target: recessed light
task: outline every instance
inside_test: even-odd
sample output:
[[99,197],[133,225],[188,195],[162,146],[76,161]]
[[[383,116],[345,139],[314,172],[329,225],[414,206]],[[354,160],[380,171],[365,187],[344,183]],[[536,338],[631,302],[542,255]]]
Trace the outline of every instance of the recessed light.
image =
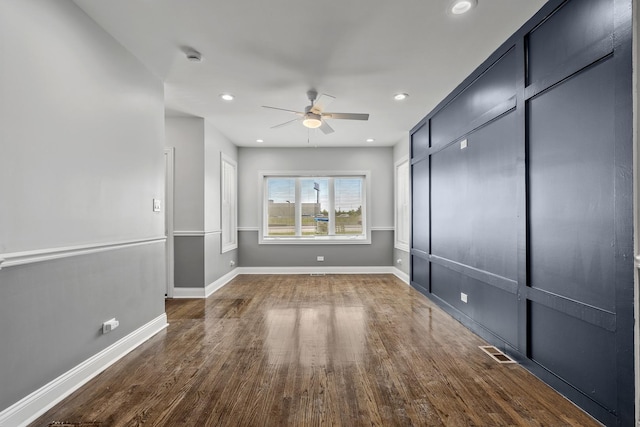
[[477,0],[453,0],[450,5],[450,9],[449,9],[452,14],[457,15],[463,14],[469,11],[477,5]]
[[405,100],[409,95],[405,93],[399,93],[394,95],[394,100],[399,101]]
[[368,138],[367,140],[366,138],[366,142],[370,143],[375,141],[376,140],[372,138]]
[[257,139],[256,142],[258,143],[262,143],[265,141],[262,139]]
[[226,101],[232,101],[234,98],[234,96],[230,94],[226,93],[224,93],[220,95],[220,98]]

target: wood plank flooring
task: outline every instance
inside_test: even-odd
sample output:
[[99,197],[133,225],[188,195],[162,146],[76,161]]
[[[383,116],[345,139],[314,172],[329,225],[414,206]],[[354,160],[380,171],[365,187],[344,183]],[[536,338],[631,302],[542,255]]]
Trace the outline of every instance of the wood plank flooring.
[[169,300],[166,304],[170,326],[95,378],[37,420],[32,426],[50,426],[57,422],[97,426],[526,426],[598,426],[597,422],[519,366],[499,364],[477,347],[487,344],[410,287],[391,275],[241,275],[206,300]]

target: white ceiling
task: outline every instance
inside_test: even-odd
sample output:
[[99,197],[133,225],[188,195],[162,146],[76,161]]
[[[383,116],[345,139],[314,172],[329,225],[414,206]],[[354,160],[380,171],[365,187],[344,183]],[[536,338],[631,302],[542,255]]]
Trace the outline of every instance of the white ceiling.
[[[405,137],[410,129],[433,108],[544,4],[547,0],[478,0],[478,6],[466,15],[456,16],[447,13],[448,0],[108,0],[74,0],[76,4],[136,56],[155,74],[165,82],[165,100],[168,115],[191,115],[205,118],[238,146],[320,146],[390,146]],[[301,111],[309,103],[305,92],[312,88],[337,98],[327,109],[333,112],[370,113],[369,121],[330,120],[335,133],[326,136],[318,130],[308,130],[299,123],[276,129],[270,127],[295,118],[291,113],[260,108],[266,105]],[[184,47],[191,47],[203,53],[203,61],[198,63],[187,61]],[[391,98],[397,92],[408,92],[409,98],[401,103]],[[237,98],[231,102],[222,101],[218,95],[224,92],[232,93]],[[376,138],[374,143],[364,142],[368,138]]]

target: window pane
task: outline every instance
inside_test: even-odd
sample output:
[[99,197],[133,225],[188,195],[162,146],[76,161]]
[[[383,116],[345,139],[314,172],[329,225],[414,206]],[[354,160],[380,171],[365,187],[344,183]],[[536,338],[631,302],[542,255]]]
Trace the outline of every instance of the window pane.
[[363,234],[362,212],[363,198],[362,178],[335,178],[335,205],[336,227],[336,235],[358,235]]
[[268,228],[267,232],[269,236],[291,236],[295,234],[295,178],[267,178],[267,184],[268,206]]
[[302,233],[303,236],[319,235],[328,235],[328,178],[301,178],[301,191]]

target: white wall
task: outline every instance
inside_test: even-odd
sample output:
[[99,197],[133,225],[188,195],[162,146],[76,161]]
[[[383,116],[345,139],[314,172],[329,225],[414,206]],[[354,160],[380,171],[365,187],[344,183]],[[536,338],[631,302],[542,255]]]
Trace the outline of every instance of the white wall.
[[[144,326],[164,317],[165,264],[164,259],[164,214],[152,211],[152,198],[164,198],[164,166],[163,149],[164,127],[163,83],[69,0],[0,0],[0,166],[0,262],[0,308],[0,425],[20,425],[5,418],[5,409]],[[117,330],[105,335],[99,333],[103,321],[114,317],[121,321]],[[54,258],[44,261],[37,257],[54,253]],[[93,251],[67,247],[88,245]],[[46,399],[31,401],[33,407]],[[60,253],[58,248],[67,248],[68,252]]]
[[0,253],[12,252],[159,236],[163,235],[163,216],[152,211],[152,199],[163,196],[162,180],[163,98],[162,83],[141,67],[138,61],[69,2],[2,0],[0,4],[0,142],[0,181],[3,185],[0,207]]

